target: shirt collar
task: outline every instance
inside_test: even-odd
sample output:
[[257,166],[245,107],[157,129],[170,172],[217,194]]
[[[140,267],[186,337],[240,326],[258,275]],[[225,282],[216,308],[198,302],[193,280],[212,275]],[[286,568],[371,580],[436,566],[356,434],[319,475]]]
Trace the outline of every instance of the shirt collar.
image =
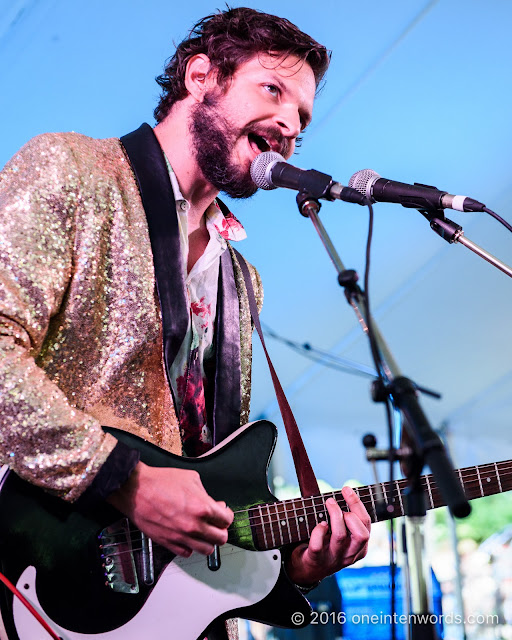
[[222,238],[229,241],[239,241],[245,239],[247,235],[244,228],[238,219],[229,211],[225,216],[215,200],[206,212],[207,219],[211,223]]
[[190,203],[185,198],[182,194],[179,185],[176,175],[173,170],[166,156],[166,161],[167,165],[172,188],[173,189],[176,205],[177,210],[186,213],[190,207]]
[[[239,241],[245,239],[247,236],[245,229],[238,219],[230,212],[224,215],[215,199],[208,208],[206,212],[207,220],[210,224],[208,226],[213,227],[224,240],[233,241]],[[171,183],[175,198],[177,210],[184,213],[188,212],[190,205],[181,192],[177,178],[167,157],[165,156]]]

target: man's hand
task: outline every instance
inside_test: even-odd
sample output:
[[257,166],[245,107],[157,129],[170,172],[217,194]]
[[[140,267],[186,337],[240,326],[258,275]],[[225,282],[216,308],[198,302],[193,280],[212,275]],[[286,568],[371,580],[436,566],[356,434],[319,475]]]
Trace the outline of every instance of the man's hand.
[[330,497],[326,502],[330,520],[330,533],[327,522],[322,522],[313,529],[309,543],[300,545],[293,550],[286,564],[286,571],[289,577],[297,585],[311,585],[343,568],[352,564],[366,555],[371,525],[371,520],[364,506],[353,490],[347,486],[341,489],[350,511],[343,513],[335,500]]
[[207,555],[213,552],[214,545],[224,545],[228,537],[227,527],[232,523],[234,515],[224,502],[216,502],[206,492],[196,471],[171,468],[152,467],[139,462],[127,482],[118,490],[110,495],[107,501],[130,518],[133,523],[156,542],[163,545],[179,556],[188,557],[194,551]]

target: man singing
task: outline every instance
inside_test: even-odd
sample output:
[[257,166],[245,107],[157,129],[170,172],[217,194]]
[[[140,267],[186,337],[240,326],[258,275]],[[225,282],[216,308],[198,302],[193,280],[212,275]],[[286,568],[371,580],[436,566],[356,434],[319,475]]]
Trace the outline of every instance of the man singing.
[[[152,539],[183,558],[196,553],[207,555],[226,542],[234,512],[208,495],[195,471],[143,465],[136,451],[101,429],[112,426],[141,437],[168,451],[189,456],[202,455],[249,420],[251,325],[247,293],[238,258],[230,245],[246,237],[242,226],[217,197],[220,190],[234,198],[249,198],[256,190],[248,169],[257,154],[270,149],[290,158],[297,138],[311,120],[315,92],[330,62],[326,49],[285,19],[239,7],[201,19],[178,48],[158,80],[163,92],[155,112],[156,128],[145,125],[122,139],[95,140],[75,133],[46,134],[33,139],[14,156],[0,175],[0,308],[1,460],[23,479],[84,508],[106,499]],[[361,502],[348,487],[342,491],[351,511],[343,514],[333,499],[327,501],[331,527],[322,522],[312,531],[310,541],[289,551],[284,569],[295,584],[306,587],[365,556],[371,522]],[[261,307],[262,290],[258,272],[249,264],[256,300]]]

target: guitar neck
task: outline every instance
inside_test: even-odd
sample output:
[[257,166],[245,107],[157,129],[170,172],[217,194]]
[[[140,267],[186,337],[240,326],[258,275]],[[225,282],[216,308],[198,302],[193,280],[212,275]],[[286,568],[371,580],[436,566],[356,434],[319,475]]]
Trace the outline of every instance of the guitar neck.
[[[340,490],[308,498],[299,498],[261,505],[250,509],[249,514],[252,531],[257,548],[261,550],[276,548],[292,543],[302,542],[308,540],[313,529],[319,523],[327,520],[328,516],[325,501],[329,498],[334,498],[344,512],[349,510]],[[464,468],[456,470],[456,474],[469,500],[512,490],[512,460]],[[380,492],[387,505],[393,505],[392,518],[404,515],[404,493],[408,484],[404,479],[379,484]],[[390,518],[389,516],[379,517],[376,508],[378,498],[376,485],[369,485],[362,487],[354,488],[367,510],[373,522]],[[421,476],[421,482],[426,498],[426,509],[438,508],[446,504],[441,495],[432,474]]]

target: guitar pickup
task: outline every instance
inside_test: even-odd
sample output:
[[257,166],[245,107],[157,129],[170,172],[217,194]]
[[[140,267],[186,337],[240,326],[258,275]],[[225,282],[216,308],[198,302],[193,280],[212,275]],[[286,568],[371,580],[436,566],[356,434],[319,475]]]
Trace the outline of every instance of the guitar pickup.
[[220,549],[218,545],[215,545],[214,550],[207,558],[207,564],[208,568],[212,571],[216,571],[220,569],[221,565]]

